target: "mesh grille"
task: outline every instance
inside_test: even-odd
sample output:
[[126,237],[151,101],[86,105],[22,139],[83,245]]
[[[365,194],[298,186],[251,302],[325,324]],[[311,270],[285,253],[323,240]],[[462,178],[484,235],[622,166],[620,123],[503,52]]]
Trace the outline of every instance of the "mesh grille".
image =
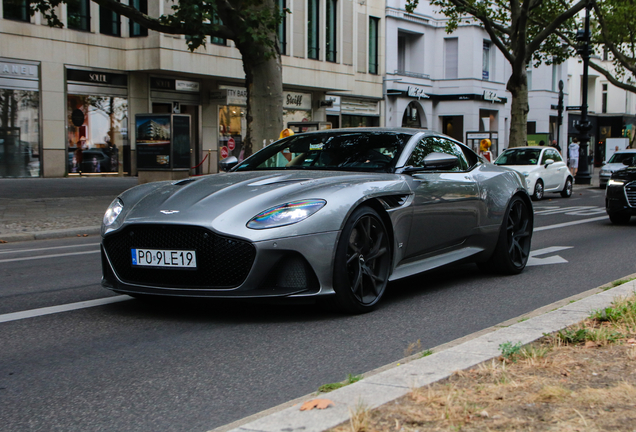
[[[251,268],[256,254],[254,246],[250,243],[217,235],[210,231],[200,227],[161,225],[132,225],[117,233],[104,238],[104,247],[119,278],[124,282],[166,287],[199,288],[234,288],[243,283]],[[169,269],[132,267],[131,248],[167,249],[172,250],[192,250],[196,251],[197,269]]]
[[636,182],[632,182],[625,186],[625,191],[628,202],[631,207],[636,207]]

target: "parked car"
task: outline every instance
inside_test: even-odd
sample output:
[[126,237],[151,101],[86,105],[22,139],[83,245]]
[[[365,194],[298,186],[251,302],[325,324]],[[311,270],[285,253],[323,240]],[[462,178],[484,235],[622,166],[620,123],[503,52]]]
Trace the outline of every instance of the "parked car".
[[623,169],[626,167],[624,163],[626,161],[630,162],[636,155],[636,149],[627,149],[625,150],[619,151],[613,154],[607,162],[607,163],[602,166],[599,172],[599,184],[600,188],[604,189],[606,187],[609,180],[614,172],[618,170]]
[[342,309],[355,314],[373,309],[386,291],[387,282],[458,261],[475,261],[483,268],[505,274],[519,274],[527,264],[533,228],[533,211],[523,178],[518,172],[489,164],[464,145],[438,133],[410,129],[358,128],[311,132],[293,135],[271,144],[240,163],[233,155],[220,163],[228,172],[183,180],[151,183],[135,187],[118,196],[107,209],[102,227],[103,287],[138,297],[161,296],[218,297],[234,298],[327,297]]
[[527,188],[530,193],[533,200],[541,200],[544,196],[546,192],[551,192],[560,193],[562,197],[569,198],[572,194],[572,189],[573,179],[566,165],[558,151],[551,147],[542,147],[532,146],[530,147],[517,147],[506,149],[495,161],[493,164],[510,168],[520,173],[525,177]]
[[632,158],[628,158],[624,160],[624,169],[614,171],[607,184],[606,193],[606,211],[612,223],[617,224],[627,224],[630,220],[631,216],[636,215],[636,161]]

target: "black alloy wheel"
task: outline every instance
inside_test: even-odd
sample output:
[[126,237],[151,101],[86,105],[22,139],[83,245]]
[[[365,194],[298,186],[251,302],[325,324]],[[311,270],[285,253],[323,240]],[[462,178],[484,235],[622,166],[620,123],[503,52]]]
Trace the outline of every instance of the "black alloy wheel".
[[337,247],[334,268],[334,289],[336,293],[336,303],[343,310],[350,313],[363,313],[372,310],[383,296],[388,280],[391,259],[389,237],[385,226],[377,212],[370,207],[361,207],[356,209],[347,221],[343,230]]
[[571,197],[572,193],[572,180],[569,176],[566,180],[565,186],[561,192],[561,196],[564,198],[568,198]]
[[531,197],[533,201],[538,201],[542,199],[544,195],[544,187],[543,183],[541,179],[538,179],[535,184],[534,192],[533,193]]
[[502,274],[519,274],[525,267],[529,257],[533,227],[533,222],[530,208],[526,202],[518,196],[514,196],[510,202],[504,218],[495,250],[489,260],[485,263],[481,263],[480,268]]

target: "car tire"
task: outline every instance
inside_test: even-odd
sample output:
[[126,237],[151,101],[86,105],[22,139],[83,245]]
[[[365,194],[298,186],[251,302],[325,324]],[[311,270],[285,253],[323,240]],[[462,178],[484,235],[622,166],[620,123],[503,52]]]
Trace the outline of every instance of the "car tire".
[[387,230],[380,216],[373,208],[363,206],[356,209],[346,222],[337,245],[334,266],[334,276],[335,304],[341,310],[348,313],[364,313],[369,312],[375,308],[385,291],[390,271],[391,257],[390,241]]
[[621,213],[615,213],[609,214],[610,221],[614,224],[619,225],[623,225],[628,224],[631,218],[631,215],[627,213],[619,212]]
[[599,188],[602,189],[606,189],[607,185],[608,184],[600,184]]
[[568,198],[572,196],[572,178],[568,177],[566,180],[563,190],[560,193],[563,198]]
[[541,179],[538,179],[535,184],[534,190],[532,196],[531,194],[531,199],[534,201],[538,201],[542,199],[544,195],[544,187],[543,183]]
[[527,263],[530,251],[533,226],[533,221],[530,207],[520,196],[514,196],[511,200],[506,211],[499,234],[497,244],[493,253],[487,262],[477,264],[481,269],[490,272],[508,275],[519,274],[525,267]]

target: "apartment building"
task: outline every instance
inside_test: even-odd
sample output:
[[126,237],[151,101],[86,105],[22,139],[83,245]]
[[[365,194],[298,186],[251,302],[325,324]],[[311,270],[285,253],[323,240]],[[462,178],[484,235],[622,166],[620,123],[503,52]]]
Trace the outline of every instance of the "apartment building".
[[[246,129],[245,120],[246,93],[241,57],[231,40],[208,38],[207,45],[191,53],[187,49],[184,37],[150,31],[88,0],[77,0],[59,6],[57,12],[65,28],[49,28],[40,15],[28,16],[27,0],[3,0],[0,22],[0,177],[56,177],[88,174],[101,175],[123,171],[129,175],[136,175],[136,114],[189,114],[192,174],[216,172],[220,155],[231,154],[239,156]],[[384,66],[384,1],[375,0],[278,0],[278,6],[292,11],[280,25],[284,91],[284,127],[292,127],[298,131],[322,128],[384,124],[381,107]],[[154,17],[169,13],[172,2],[167,0],[122,0],[130,5]]]

